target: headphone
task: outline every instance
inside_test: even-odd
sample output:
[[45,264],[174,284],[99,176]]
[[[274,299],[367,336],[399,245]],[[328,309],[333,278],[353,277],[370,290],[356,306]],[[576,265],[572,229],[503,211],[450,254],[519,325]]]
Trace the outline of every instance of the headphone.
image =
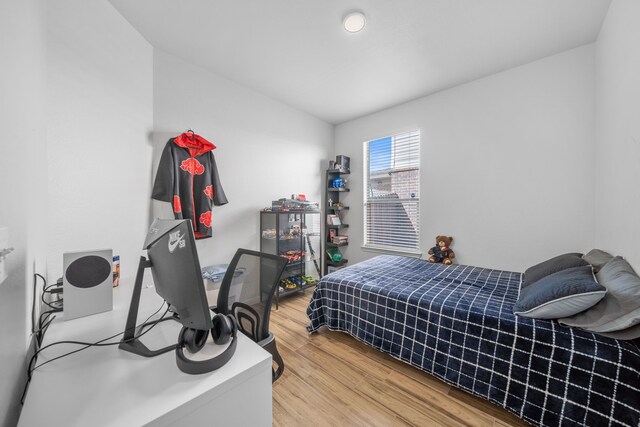
[[212,318],[211,334],[215,344],[222,345],[229,343],[228,347],[219,355],[210,359],[199,361],[191,360],[186,357],[184,353],[185,346],[190,353],[196,353],[202,349],[206,343],[209,334],[209,330],[201,330],[183,327],[180,333],[176,350],[176,360],[178,368],[183,372],[190,374],[200,374],[207,373],[220,368],[228,362],[235,352],[237,344],[237,326],[235,320],[232,316],[219,313]]

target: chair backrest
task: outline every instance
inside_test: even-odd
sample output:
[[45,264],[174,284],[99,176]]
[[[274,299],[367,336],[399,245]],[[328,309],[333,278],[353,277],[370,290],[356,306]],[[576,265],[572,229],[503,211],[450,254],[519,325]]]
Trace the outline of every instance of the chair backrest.
[[232,314],[238,322],[239,330],[257,342],[269,337],[269,322],[272,302],[275,293],[278,289],[280,279],[288,260],[279,256],[246,249],[238,249],[227,269],[219,290],[217,304],[217,311],[224,314]]

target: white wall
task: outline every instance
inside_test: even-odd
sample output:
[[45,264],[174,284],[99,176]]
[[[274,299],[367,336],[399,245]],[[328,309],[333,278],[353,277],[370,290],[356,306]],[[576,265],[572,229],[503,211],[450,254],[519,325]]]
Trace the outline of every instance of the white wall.
[[0,146],[0,227],[8,227],[10,238],[9,244],[16,249],[6,259],[8,277],[0,286],[0,426],[15,426],[20,409],[19,401],[26,378],[25,356],[31,328],[29,316],[31,303],[34,264],[41,253],[39,249],[44,247],[41,218],[47,214],[43,200],[46,196],[46,171],[43,166],[46,153],[44,138],[43,109],[45,71],[44,44],[44,4],[37,0],[0,2],[0,56],[2,63],[0,70],[0,131],[2,135]]
[[442,234],[454,236],[453,246],[460,263],[520,271],[555,254],[571,251],[585,251],[591,248],[594,224],[593,213],[594,49],[593,45],[587,45],[355,120],[338,125],[335,131],[335,153],[351,156],[350,192],[345,201],[352,207],[348,215],[350,244],[346,253],[352,263],[374,256],[375,252],[363,251],[362,166],[362,145],[365,141],[413,129],[421,129],[421,248],[425,252],[434,245],[435,236]]
[[59,0],[48,9],[47,24],[48,98],[48,125],[47,129],[49,190],[47,199],[50,213],[47,219],[48,232],[47,271],[50,281],[62,276],[62,252],[104,248],[114,248],[114,254],[121,254],[122,276],[134,276],[148,224],[152,149],[150,138],[153,121],[152,48],[107,1]]
[[613,0],[596,43],[596,173],[597,179],[595,199],[596,245],[617,255],[623,255],[640,272],[640,192],[638,188],[640,184],[640,53],[640,2],[633,0]]
[[[237,248],[259,249],[259,210],[270,205],[272,200],[298,193],[306,194],[311,200],[319,201],[322,187],[321,173],[331,154],[334,127],[327,123],[156,49],[154,53],[154,167],[157,167],[161,151],[168,139],[190,128],[211,141],[218,147],[214,152],[223,187],[229,200],[229,204],[213,208],[213,238],[198,240],[197,245],[202,265],[229,262]],[[169,203],[154,201],[155,215],[165,218],[173,218]]]

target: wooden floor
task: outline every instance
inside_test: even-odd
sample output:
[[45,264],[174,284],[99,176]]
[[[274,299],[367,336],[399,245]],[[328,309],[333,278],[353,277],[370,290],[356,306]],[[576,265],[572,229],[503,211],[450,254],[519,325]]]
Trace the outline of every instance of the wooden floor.
[[286,366],[283,376],[273,386],[273,426],[459,426],[463,425],[484,426],[524,426],[528,424],[501,408],[450,386],[432,376],[365,345],[344,333],[322,330],[318,333],[308,334],[305,328],[309,323],[305,313],[312,291],[307,290],[305,294],[292,296],[280,302],[279,310],[272,312],[270,329],[275,333],[278,347]]

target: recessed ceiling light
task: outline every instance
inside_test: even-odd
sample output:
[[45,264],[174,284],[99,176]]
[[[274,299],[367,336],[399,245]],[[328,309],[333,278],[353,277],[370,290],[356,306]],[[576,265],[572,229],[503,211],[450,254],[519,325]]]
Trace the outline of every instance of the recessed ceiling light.
[[351,33],[359,32],[364,28],[366,21],[364,14],[361,12],[353,12],[346,15],[344,19],[343,23],[345,30]]

